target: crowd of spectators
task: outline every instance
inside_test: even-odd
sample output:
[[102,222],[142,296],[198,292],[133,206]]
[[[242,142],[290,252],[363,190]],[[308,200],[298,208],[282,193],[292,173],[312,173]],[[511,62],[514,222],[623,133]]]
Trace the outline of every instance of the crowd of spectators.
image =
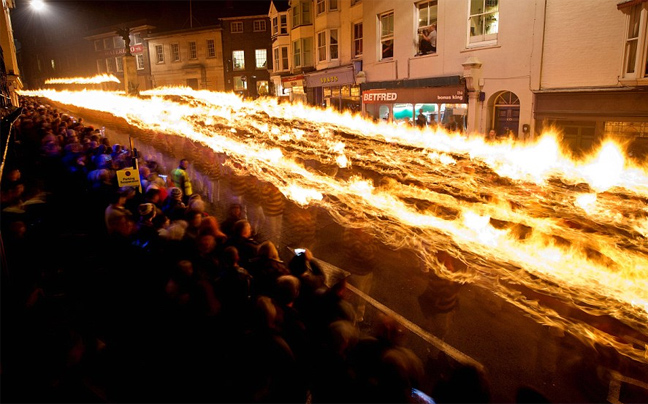
[[[396,321],[384,316],[370,333],[359,329],[355,307],[349,303],[345,280],[327,286],[326,274],[308,249],[283,262],[272,240],[256,240],[253,227],[235,203],[223,217],[210,211],[199,193],[186,194],[165,176],[155,161],[139,161],[142,187],[118,187],[115,171],[135,165],[131,149],[110,142],[103,131],[33,98],[24,98],[22,115],[14,124],[16,145],[7,157],[1,185],[4,256],[2,279],[2,398],[6,402],[417,402],[422,398],[411,391],[420,387],[424,374],[422,361],[402,343],[403,332]],[[431,393],[436,402],[488,402],[488,386],[480,375],[466,371],[471,384],[448,380]]]

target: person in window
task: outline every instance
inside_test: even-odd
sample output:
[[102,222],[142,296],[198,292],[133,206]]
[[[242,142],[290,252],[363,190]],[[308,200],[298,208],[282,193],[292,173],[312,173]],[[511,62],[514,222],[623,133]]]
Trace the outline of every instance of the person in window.
[[432,24],[429,28],[425,27],[419,35],[419,54],[424,55],[434,53],[436,53],[436,41],[437,37],[436,24]]
[[384,42],[382,46],[382,57],[383,59],[388,58],[392,58],[393,56],[393,40],[389,40],[389,41]]
[[423,113],[422,110],[419,110],[419,113],[417,117],[416,122],[417,127],[422,128],[426,127],[427,122],[427,118],[426,117]]

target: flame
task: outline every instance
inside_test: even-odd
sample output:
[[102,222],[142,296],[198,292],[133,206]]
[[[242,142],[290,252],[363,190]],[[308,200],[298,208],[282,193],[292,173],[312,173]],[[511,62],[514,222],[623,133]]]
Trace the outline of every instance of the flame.
[[120,80],[112,74],[103,74],[101,75],[97,75],[93,77],[83,77],[61,78],[57,78],[47,79],[44,84],[98,84],[107,82],[111,82],[120,83]]
[[[322,206],[343,226],[359,226],[393,248],[414,248],[429,269],[460,282],[472,282],[500,296],[541,323],[569,331],[588,343],[605,345],[634,360],[648,364],[648,207],[648,171],[626,160],[618,146],[608,141],[592,157],[578,162],[562,152],[556,133],[547,132],[535,144],[486,143],[482,136],[470,136],[371,122],[357,115],[313,108],[300,104],[281,103],[270,97],[247,102],[231,93],[216,93],[177,87],[144,91],[141,99],[114,92],[88,91],[75,92],[44,90],[22,93],[112,114],[138,128],[189,138],[215,151],[222,152],[257,178],[274,183],[287,197],[301,205]],[[612,318],[619,329],[613,334],[593,325],[592,321],[568,315],[525,295],[525,289],[551,298],[585,316]],[[470,265],[467,272],[449,273],[440,265],[434,253],[442,249]],[[353,167],[365,177],[337,175],[337,168]],[[644,341],[643,345],[626,342],[632,338]]]

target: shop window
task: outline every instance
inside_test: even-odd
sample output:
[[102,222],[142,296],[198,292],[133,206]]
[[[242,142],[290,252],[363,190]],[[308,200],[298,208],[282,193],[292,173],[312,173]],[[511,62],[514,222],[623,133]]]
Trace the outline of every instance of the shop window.
[[265,69],[267,66],[267,50],[265,49],[256,49],[255,52],[255,67],[258,69]]
[[629,122],[607,121],[605,124],[605,132],[612,135],[631,138],[638,137],[648,137],[648,122]]
[[627,30],[625,40],[623,75],[624,79],[642,79],[648,77],[648,6],[646,2],[623,9],[627,11]]
[[143,54],[137,54],[136,56],[137,70],[144,70],[144,58]]
[[163,45],[157,45],[155,46],[156,56],[156,60],[158,64],[163,63],[165,62],[164,58]]
[[394,50],[393,48],[394,44],[394,15],[393,11],[379,16],[380,30],[381,51],[381,55],[380,60],[385,59],[392,58]]
[[417,28],[418,38],[418,46],[417,55],[424,55],[434,53],[437,51],[437,0],[432,1],[427,1],[417,4],[418,24]]
[[440,123],[445,130],[452,132],[465,132],[467,125],[467,104],[441,104],[439,109],[440,113]]
[[232,22],[231,25],[231,33],[243,33],[244,31],[243,26],[243,22],[239,21],[237,22]]
[[414,109],[414,114],[417,120],[417,125],[419,121],[419,113],[425,118],[425,124],[429,126],[430,125],[435,125],[438,121],[438,105],[436,104],[420,103],[422,104],[415,104]]
[[257,94],[260,96],[265,96],[269,94],[269,82],[267,81],[257,81],[256,86],[257,84]]
[[390,107],[387,105],[380,105],[379,108],[379,118],[388,121],[390,118]]
[[242,50],[236,50],[232,52],[233,71],[234,70],[244,70],[245,68],[245,60],[244,51]]
[[234,76],[233,81],[234,89],[235,91],[239,91],[246,90],[247,88],[247,81],[244,76]]
[[207,42],[207,56],[210,57],[216,57],[215,45],[215,41],[212,39],[208,39]]
[[363,52],[363,24],[364,23],[360,22],[353,25],[353,56],[358,57],[362,56]]
[[171,44],[171,48],[172,60],[173,61],[175,62],[180,61],[180,54],[179,45],[177,44]]
[[413,123],[414,115],[414,109],[413,104],[407,103],[396,103],[393,107],[393,118],[394,122],[400,125],[405,124],[411,125]]
[[469,19],[469,44],[488,44],[496,42],[498,37],[499,17],[499,0],[470,0]]

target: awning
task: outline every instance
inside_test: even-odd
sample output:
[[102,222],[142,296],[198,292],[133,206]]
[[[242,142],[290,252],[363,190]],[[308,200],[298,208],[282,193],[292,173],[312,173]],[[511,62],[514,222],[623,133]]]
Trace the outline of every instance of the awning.
[[622,9],[628,8],[633,6],[641,4],[648,1],[648,0],[624,0],[617,3],[617,9],[621,10]]

